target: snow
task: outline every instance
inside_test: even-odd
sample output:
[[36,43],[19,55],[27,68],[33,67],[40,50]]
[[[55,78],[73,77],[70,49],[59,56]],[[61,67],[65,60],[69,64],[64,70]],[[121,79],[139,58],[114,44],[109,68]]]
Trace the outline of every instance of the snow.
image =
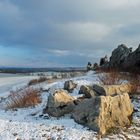
[[[0,140],[15,140],[19,139],[24,140],[50,140],[95,140],[99,139],[100,136],[99,136],[93,131],[76,123],[71,117],[70,115],[67,115],[63,117],[57,118],[51,117],[46,114],[42,114],[43,109],[45,108],[47,103],[47,99],[49,94],[48,92],[43,92],[41,96],[42,98],[42,103],[34,107],[25,108],[14,110],[7,111],[2,109],[0,109]],[[140,96],[136,96],[132,101],[134,105],[134,108],[138,111],[133,114],[133,122],[131,127],[118,133],[110,134],[101,138],[102,140],[119,139],[121,140],[126,139],[132,139],[139,140],[140,134]],[[4,97],[5,98],[10,94],[9,91],[17,88],[18,87],[22,87],[26,86],[26,85],[30,79],[34,78],[35,77],[27,76],[22,76],[20,77],[6,77],[0,78],[0,97]],[[77,88],[70,94],[76,98],[77,97],[82,95],[78,95],[78,91],[79,91],[81,85],[90,85],[98,83],[97,80],[97,75],[93,72],[89,72],[84,76],[82,76],[74,78],[69,78],[72,80],[76,83],[78,84]],[[60,80],[50,84],[46,82],[43,83],[35,86],[36,87],[40,87],[44,89],[50,89],[49,92],[53,92],[56,88],[57,89],[63,88],[64,84],[65,81],[70,79],[64,79]],[[0,106],[3,105],[2,99],[0,102]]]
[[7,73],[5,78],[5,73],[3,77],[1,73],[0,77],[1,75],[0,80],[0,97],[6,97],[9,93],[10,90],[14,90],[14,89],[22,87],[27,85],[28,82],[32,79],[37,78],[37,76],[19,76],[13,75],[13,78],[11,75],[7,75]]

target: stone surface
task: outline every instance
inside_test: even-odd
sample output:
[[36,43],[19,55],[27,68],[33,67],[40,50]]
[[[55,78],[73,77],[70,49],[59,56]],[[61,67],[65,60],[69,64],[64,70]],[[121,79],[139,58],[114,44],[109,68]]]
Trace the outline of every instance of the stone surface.
[[75,105],[74,102],[74,98],[68,94],[65,90],[55,90],[55,92],[54,93],[49,95],[46,109],[44,111],[50,115],[55,117],[59,117],[71,112],[73,109]]
[[76,84],[71,80],[67,81],[64,83],[64,89],[71,93],[76,87],[78,85]]
[[135,71],[139,72],[140,68],[140,44],[139,47],[133,52],[128,55],[125,60],[123,64],[123,68],[126,70],[127,69],[133,70],[135,73]]
[[139,72],[140,68],[140,44],[138,47],[135,51],[132,51],[132,48],[128,48],[126,45],[122,44],[120,45],[115,49],[114,49],[110,58],[110,61],[101,67],[104,68],[115,68],[127,71]]
[[88,98],[95,97],[95,93],[92,88],[91,86],[82,85],[80,88],[79,93],[80,94],[84,94],[86,98]]
[[130,125],[129,115],[130,117],[133,111],[133,107],[130,100],[129,95],[126,93],[123,94],[117,94],[113,96],[98,96],[95,98],[86,99],[84,100],[76,106],[73,112],[73,117],[76,122],[84,125],[95,131],[96,131],[101,134],[105,134],[108,130],[114,127],[117,127]]
[[92,70],[92,66],[91,62],[88,62],[87,67],[87,71],[88,71]]
[[110,66],[114,66],[115,67],[119,66],[124,62],[126,57],[129,55],[130,51],[130,50],[126,45],[122,44],[117,47],[119,48],[114,49],[110,58]]
[[107,96],[110,95],[117,94],[121,94],[127,92],[127,93],[131,93],[132,86],[129,84],[124,84],[120,85],[93,85],[93,89],[96,93],[96,94],[100,96],[101,95]]
[[106,56],[100,59],[100,66],[105,65],[107,62],[108,64],[108,59],[107,54]]

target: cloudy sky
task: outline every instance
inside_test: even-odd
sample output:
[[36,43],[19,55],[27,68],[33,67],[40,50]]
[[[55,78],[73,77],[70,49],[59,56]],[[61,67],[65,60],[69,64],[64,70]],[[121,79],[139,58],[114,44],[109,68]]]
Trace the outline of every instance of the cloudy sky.
[[137,47],[140,42],[140,0],[0,0],[0,66],[34,67],[45,67],[68,66],[84,66],[89,61],[93,62],[98,61],[100,57],[104,56],[106,54],[110,55],[111,51],[120,44],[124,43],[131,47]]

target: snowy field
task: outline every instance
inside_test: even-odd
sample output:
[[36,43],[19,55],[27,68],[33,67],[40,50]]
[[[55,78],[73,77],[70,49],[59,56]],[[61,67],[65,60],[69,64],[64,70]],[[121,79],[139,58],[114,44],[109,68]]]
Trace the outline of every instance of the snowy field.
[[[42,115],[42,111],[46,106],[49,93],[47,92],[43,92],[42,95],[42,102],[38,106],[34,107],[20,109],[9,111],[3,110],[4,102],[3,100],[0,100],[0,140],[96,140],[100,139],[107,140],[140,140],[140,96],[135,96],[132,101],[133,101],[133,104],[136,111],[133,115],[132,126],[128,128],[123,128],[123,130],[119,130],[119,132],[116,131],[109,134],[101,138],[93,131],[74,122],[74,120],[68,115],[65,116],[60,118],[54,118],[47,115]],[[34,78],[36,77],[30,76],[20,76],[16,77],[1,77],[0,80],[0,97],[6,98],[10,94],[10,90],[13,90],[17,88],[26,86],[29,80]],[[75,97],[79,96],[78,93],[79,90],[81,85],[91,85],[95,83],[97,83],[97,75],[92,72],[90,72],[83,76],[75,78],[72,78],[73,81],[78,84],[77,88],[75,89],[71,95]],[[60,80],[56,82],[49,84],[47,82],[37,85],[38,86],[44,89],[49,89],[50,87],[50,92],[52,92],[56,89],[63,88],[66,79],[64,80]]]

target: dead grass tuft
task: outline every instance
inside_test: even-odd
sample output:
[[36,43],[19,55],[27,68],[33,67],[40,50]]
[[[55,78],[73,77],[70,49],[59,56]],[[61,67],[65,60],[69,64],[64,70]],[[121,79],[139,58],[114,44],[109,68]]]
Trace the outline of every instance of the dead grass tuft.
[[33,106],[37,105],[37,104],[41,103],[40,92],[38,89],[28,88],[26,89],[19,90],[13,91],[11,91],[11,93],[9,97],[7,98],[9,98],[7,102],[6,103],[7,108],[6,109],[22,108]]
[[105,72],[101,73],[98,74],[98,80],[100,84],[107,85],[118,85],[122,84],[122,79],[118,71],[116,70],[111,69]]
[[28,86],[34,85],[40,83],[44,82],[49,79],[46,78],[48,77],[42,76],[37,79],[33,79],[29,81]]
[[131,73],[129,82],[131,85],[131,93],[138,94],[140,93],[140,75],[137,73],[133,74],[132,75]]
[[139,73],[135,72],[131,73],[125,72],[120,72],[116,70],[112,69],[108,69],[105,71],[98,71],[98,80],[100,84],[107,85],[119,85],[123,83],[125,81],[131,85],[131,93],[134,94],[140,94],[140,77]]

